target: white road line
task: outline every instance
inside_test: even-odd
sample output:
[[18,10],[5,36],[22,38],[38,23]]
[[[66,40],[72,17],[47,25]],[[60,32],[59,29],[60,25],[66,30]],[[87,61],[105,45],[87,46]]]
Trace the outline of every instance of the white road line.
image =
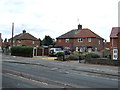
[[21,78],[22,79],[30,80],[34,82],[40,83],[41,84],[48,85],[48,83],[35,80],[26,78],[24,77],[15,75],[10,73],[5,73],[8,75]]

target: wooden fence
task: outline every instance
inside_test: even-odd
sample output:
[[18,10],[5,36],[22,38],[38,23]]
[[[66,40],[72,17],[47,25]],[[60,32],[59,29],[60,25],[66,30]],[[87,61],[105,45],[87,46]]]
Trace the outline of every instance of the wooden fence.
[[49,49],[47,48],[35,48],[33,52],[34,52],[33,55],[36,56],[48,56],[49,54]]

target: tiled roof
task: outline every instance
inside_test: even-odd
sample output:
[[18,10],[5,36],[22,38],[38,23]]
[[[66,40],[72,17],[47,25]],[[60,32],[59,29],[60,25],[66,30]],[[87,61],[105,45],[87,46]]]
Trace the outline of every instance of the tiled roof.
[[28,33],[22,33],[13,37],[13,40],[39,40],[37,38],[32,35]]
[[72,30],[58,37],[59,39],[62,38],[74,38],[87,37],[94,37],[103,39],[103,38],[93,32],[89,29],[85,28],[86,29],[77,30],[79,29]]
[[62,38],[60,39],[64,38],[62,39],[67,38],[74,38],[75,33],[77,30],[78,29],[73,29],[75,30],[72,30],[56,38]]
[[87,28],[86,28],[79,31],[81,32],[77,34],[73,37],[78,37],[76,38],[80,37],[84,37],[82,38],[87,37],[94,37],[104,39],[89,29]]
[[120,31],[120,27],[113,27],[110,35],[110,38],[117,38],[118,36],[117,37],[118,31]]

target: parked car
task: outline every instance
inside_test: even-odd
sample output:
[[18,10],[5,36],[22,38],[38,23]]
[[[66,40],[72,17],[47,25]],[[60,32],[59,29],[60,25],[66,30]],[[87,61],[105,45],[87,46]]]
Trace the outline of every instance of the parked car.
[[71,53],[71,51],[69,50],[64,50],[65,54],[66,55],[70,55]]
[[58,52],[65,52],[60,48],[50,48],[49,51],[49,56],[56,56]]

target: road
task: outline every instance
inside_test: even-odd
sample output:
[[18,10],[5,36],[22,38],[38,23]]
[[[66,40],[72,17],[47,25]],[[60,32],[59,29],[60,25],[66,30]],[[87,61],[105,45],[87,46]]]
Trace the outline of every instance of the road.
[[18,88],[55,88],[118,88],[118,77],[116,76],[102,74],[96,73],[86,72],[82,71],[78,71],[71,69],[69,69],[73,66],[69,66],[65,67],[62,62],[56,63],[55,61],[53,62],[49,60],[40,60],[39,64],[34,64],[15,62],[16,61],[24,61],[38,63],[38,61],[34,59],[26,58],[18,58],[9,56],[1,58],[3,59],[2,67],[3,71],[3,87],[6,88],[6,87],[13,88],[13,87]]

